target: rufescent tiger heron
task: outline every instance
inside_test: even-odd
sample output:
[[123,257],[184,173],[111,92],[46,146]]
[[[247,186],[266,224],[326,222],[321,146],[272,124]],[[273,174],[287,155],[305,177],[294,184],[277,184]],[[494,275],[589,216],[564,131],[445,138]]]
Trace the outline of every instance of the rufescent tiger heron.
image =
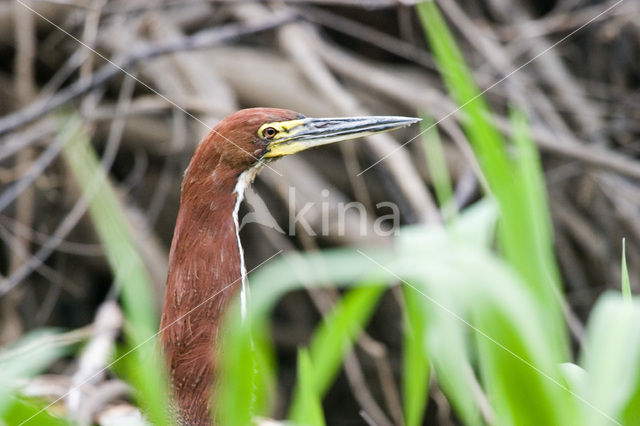
[[210,410],[222,319],[227,306],[239,287],[243,288],[241,302],[242,309],[246,309],[246,273],[239,233],[238,212],[245,188],[250,184],[262,166],[275,159],[317,146],[393,130],[420,121],[415,118],[390,116],[334,118],[309,118],[289,110],[270,108],[253,108],[239,111],[223,119],[206,135],[197,148],[185,173],[181,191],[181,200],[170,251],[169,266],[160,330],[163,347],[169,366],[175,410],[180,424],[203,425],[211,424],[215,416]]

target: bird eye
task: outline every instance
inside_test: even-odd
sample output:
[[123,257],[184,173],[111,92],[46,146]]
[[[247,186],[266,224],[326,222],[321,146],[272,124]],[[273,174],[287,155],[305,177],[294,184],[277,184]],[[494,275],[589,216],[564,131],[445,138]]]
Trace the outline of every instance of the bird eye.
[[275,128],[271,127],[268,127],[263,130],[263,137],[269,139],[273,138],[278,132]]

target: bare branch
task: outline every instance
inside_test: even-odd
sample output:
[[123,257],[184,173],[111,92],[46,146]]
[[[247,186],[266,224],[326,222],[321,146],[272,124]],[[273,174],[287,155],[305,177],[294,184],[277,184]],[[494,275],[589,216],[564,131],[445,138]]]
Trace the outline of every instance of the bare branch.
[[99,86],[104,84],[138,62],[158,56],[171,53],[207,48],[237,38],[270,30],[293,20],[295,15],[287,14],[272,14],[248,23],[229,24],[210,30],[206,30],[182,38],[144,45],[115,59],[99,69],[87,79],[82,79],[55,94],[49,98],[37,101],[22,109],[0,118],[0,136],[17,128],[36,120],[55,109]]

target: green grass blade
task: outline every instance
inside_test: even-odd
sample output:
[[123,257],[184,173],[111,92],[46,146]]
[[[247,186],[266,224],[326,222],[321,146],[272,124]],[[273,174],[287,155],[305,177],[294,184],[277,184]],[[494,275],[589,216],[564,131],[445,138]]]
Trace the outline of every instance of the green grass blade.
[[[222,424],[247,424],[257,416],[268,416],[274,380],[273,353],[272,345],[268,337],[269,314],[281,296],[287,292],[306,287],[302,283],[313,285],[321,285],[327,282],[318,277],[331,277],[341,284],[359,282],[364,278],[372,276],[371,263],[353,250],[336,250],[330,252],[288,256],[282,256],[266,265],[251,276],[252,291],[251,308],[247,321],[243,323],[240,319],[239,307],[236,300],[225,319],[224,350],[221,355],[221,381],[217,392],[218,397],[217,412]],[[381,261],[387,261],[389,257],[385,250],[369,253]],[[379,273],[372,275],[385,276]]]
[[403,396],[405,421],[407,426],[420,426],[427,406],[430,372],[430,364],[427,352],[426,333],[426,325],[427,317],[420,295],[410,288],[403,285],[402,289],[405,303],[404,316],[403,374]]
[[[354,340],[372,315],[378,302],[387,286],[373,285],[369,284],[350,290],[326,317],[312,337],[309,347],[309,354],[313,367],[313,373],[309,379],[318,398],[322,398],[335,378],[346,355],[352,346]],[[301,401],[302,396],[299,389],[295,390],[289,418],[299,418],[304,407]]]
[[[436,379],[440,388],[463,423],[469,425],[482,425],[478,404],[473,389],[477,386],[470,360],[470,350],[467,343],[468,335],[464,325],[448,312],[443,310],[424,295],[428,282],[439,283],[443,288],[435,287],[429,297],[452,310],[455,304],[458,310],[460,305],[448,295],[445,288],[449,283],[445,280],[433,281],[419,272],[415,279],[410,280],[411,286],[404,284],[403,291],[415,304],[424,317],[421,326],[425,332],[423,354],[427,353],[433,365]],[[465,210],[457,220],[446,230],[422,226],[402,227],[397,243],[399,257],[406,260],[407,267],[412,268],[418,260],[417,256],[436,261],[432,256],[445,250],[450,238],[461,240],[483,249],[489,245],[495,220],[495,210],[491,209],[491,203],[480,203],[474,208]],[[407,423],[411,416],[407,413]],[[405,406],[411,402],[405,400]]]
[[513,130],[513,139],[515,151],[512,163],[516,195],[512,197],[512,202],[520,202],[518,214],[523,224],[520,228],[522,237],[527,238],[526,243],[520,243],[517,247],[519,259],[519,264],[527,264],[524,259],[528,259],[528,265],[519,267],[525,278],[543,283],[548,283],[548,287],[559,295],[559,277],[553,251],[553,230],[547,200],[542,168],[537,150],[530,134],[530,129],[525,116],[519,110],[513,109],[511,115],[511,122]]
[[[447,312],[434,305],[427,300],[423,300],[424,308],[428,312],[427,345],[434,369],[436,379],[440,388],[447,398],[459,418],[467,425],[481,425],[482,421],[478,398],[473,392],[480,387],[473,371],[471,349],[469,343],[469,332],[463,324]],[[446,293],[440,292],[434,299],[451,309],[455,303]]]
[[[394,282],[399,277],[416,284],[423,295],[428,316],[427,323],[428,353],[434,365],[438,381],[460,417],[466,424],[481,424],[480,402],[492,404],[485,416],[509,424],[531,424],[529,419],[540,419],[543,424],[582,424],[576,408],[577,401],[567,390],[559,366],[562,360],[549,344],[549,331],[543,319],[544,311],[537,302],[532,292],[512,270],[476,241],[471,244],[464,242],[461,231],[467,229],[473,234],[486,234],[472,227],[460,226],[456,237],[452,238],[440,228],[411,229],[421,237],[422,245],[416,245],[415,237],[400,241],[394,258],[383,252],[366,253],[366,257],[356,251],[340,250],[320,252],[292,258],[283,257],[265,266],[252,280],[252,309],[265,315],[283,292],[302,287],[300,283],[320,285],[328,278],[338,284],[352,286],[365,277],[378,273],[377,282]],[[475,394],[479,389],[473,370],[473,365],[479,365],[482,376],[481,384],[488,394],[488,398],[479,399]],[[476,214],[474,220],[484,217],[490,225],[490,215]],[[320,364],[316,363],[311,350],[313,368],[320,371]],[[471,342],[475,342],[479,357],[475,357]],[[463,214],[457,223],[465,223]],[[322,273],[317,270],[318,265],[323,265]],[[339,358],[330,364],[338,366]],[[539,401],[540,407],[530,401]]]
[[273,400],[275,386],[274,361],[273,349],[269,337],[268,321],[261,315],[259,319],[250,312],[245,323],[241,319],[239,310],[236,305],[227,315],[223,348],[225,348],[221,355],[220,377],[215,395],[216,413],[219,424],[226,425],[252,424],[255,418],[261,416],[269,416],[269,408]]
[[485,198],[465,208],[464,212],[459,217],[459,219],[449,225],[447,229],[449,235],[452,239],[461,241],[466,244],[473,245],[481,249],[489,250],[493,245],[495,241],[496,226],[498,218],[498,212],[497,207],[491,198]]
[[453,189],[441,141],[440,140],[437,129],[432,118],[424,115],[423,114],[421,124],[423,145],[425,150],[427,163],[434,187],[437,199],[441,209],[444,220],[448,222],[456,217],[457,213],[457,208],[453,194]]
[[555,352],[566,360],[568,356],[568,343],[561,308],[561,297],[558,273],[553,254],[549,215],[545,202],[543,181],[537,161],[537,153],[526,133],[526,123],[516,115],[513,125],[518,127],[514,141],[517,152],[514,162],[507,152],[505,140],[492,123],[492,112],[474,81],[461,53],[434,1],[419,3],[416,7],[441,75],[452,96],[465,114],[463,126],[491,190],[498,203],[500,210],[499,241],[503,255],[514,268],[525,278],[525,282],[533,291],[545,313],[543,317],[552,336],[549,342]]
[[80,118],[74,114],[68,114],[63,124],[59,137],[67,141],[63,151],[63,156],[83,194],[89,199],[89,212],[117,284],[120,288],[125,317],[125,330],[129,346],[136,349],[127,356],[128,378],[135,389],[138,400],[149,420],[156,425],[171,424],[168,415],[167,383],[164,365],[157,351],[155,335],[157,329],[158,317],[153,304],[152,288],[148,274],[134,244],[123,210],[113,188],[100,166],[95,152],[84,129]]
[[[428,352],[434,366],[438,383],[464,424],[482,424],[481,411],[487,422],[494,418],[506,424],[531,424],[529,419],[538,419],[541,424],[566,424],[576,412],[575,401],[563,387],[563,380],[557,365],[563,360],[548,343],[548,330],[543,319],[544,311],[537,302],[530,288],[491,254],[489,236],[494,222],[489,203],[470,210],[465,210],[447,232],[423,227],[402,228],[397,249],[401,262],[394,268],[401,277],[416,276],[415,282],[420,284],[425,296],[427,319]],[[482,376],[480,383],[475,379],[473,365],[479,365]],[[487,397],[476,397],[481,386],[488,393]],[[540,401],[536,406],[531,405],[531,400]]]
[[[631,301],[624,300],[620,295],[610,292],[600,297],[592,311],[587,328],[587,340],[582,356],[581,363],[588,375],[588,382],[586,399],[600,410],[625,425],[637,424],[640,413],[640,334],[637,329],[640,322],[640,300],[635,299]],[[587,417],[591,425],[606,424],[602,415]]]
[[29,378],[41,372],[57,359],[67,352],[67,346],[56,340],[57,331],[50,329],[41,329],[27,334],[12,346],[0,351],[0,418],[5,420],[9,425],[8,416],[20,408],[14,405],[20,402],[14,396],[18,389],[20,379]]
[[[568,392],[569,388],[562,375],[560,369],[547,348],[535,346],[534,341],[545,346],[547,340],[542,327],[531,328],[524,324],[519,314],[495,303],[490,304],[483,300],[483,306],[478,306],[473,310],[474,326],[483,333],[474,333],[478,352],[483,384],[500,424],[529,425],[533,426],[543,424],[581,424],[573,395]],[[532,312],[525,317],[533,318],[541,312]]]
[[583,397],[586,395],[588,387],[588,374],[583,368],[578,365],[573,363],[568,362],[561,364],[561,368],[562,374],[571,389],[579,395]]
[[[541,424],[581,424],[582,419],[576,407],[577,401],[567,389],[559,365],[565,360],[552,345],[544,307],[539,304],[532,289],[524,284],[521,276],[491,252],[491,236],[496,216],[491,203],[481,203],[476,208],[463,212],[449,229],[415,226],[402,229],[394,251],[384,249],[367,252],[343,249],[325,251],[296,256],[283,256],[262,268],[252,278],[252,321],[266,322],[269,311],[283,293],[307,285],[320,285],[329,280],[339,285],[354,287],[369,277],[375,277],[375,282],[397,282],[399,278],[416,285],[416,290],[424,296],[427,352],[433,364],[437,381],[464,424],[481,424],[485,420],[508,424],[531,424],[532,419],[540,419]],[[328,362],[335,371],[342,357],[316,360],[313,345],[310,355],[315,370],[330,370],[321,362]],[[475,376],[476,369],[482,373],[480,381]],[[541,407],[530,401],[540,401]],[[323,343],[322,347],[337,346]]]
[[315,384],[314,369],[309,352],[305,349],[300,349],[298,353],[298,378],[296,386],[297,391],[299,408],[289,419],[297,425],[320,426],[324,426],[325,424],[321,401],[321,397],[317,392]]
[[453,97],[467,115],[467,119],[464,124],[465,129],[484,172],[494,192],[502,192],[506,189],[508,174],[508,159],[504,150],[504,144],[501,134],[489,123],[490,111],[488,106],[474,82],[461,53],[457,46],[455,41],[436,5],[433,1],[419,3],[416,7],[424,29],[443,78]]
[[515,176],[517,181],[522,184],[523,195],[527,201],[527,207],[533,211],[527,222],[533,225],[533,233],[539,237],[536,241],[539,252],[552,245],[553,229],[549,212],[542,167],[537,149],[531,137],[531,130],[526,117],[520,109],[511,109],[510,120],[513,131],[513,139],[515,151],[512,163],[515,170]]
[[70,421],[56,416],[44,409],[48,404],[47,402],[19,397],[15,397],[12,402],[10,409],[5,414],[0,422],[0,426],[3,420],[8,425],[19,425],[25,422],[30,426],[37,426],[41,425],[52,426],[70,426],[74,424]]
[[368,283],[348,292],[325,319],[314,334],[309,345],[311,359],[314,366],[315,383],[319,392],[323,395],[333,381],[346,354],[362,329],[368,322],[375,309],[380,298],[387,286]]
[[626,301],[630,302],[632,300],[632,296],[629,275],[627,267],[626,256],[626,241],[623,237],[622,242],[622,250],[621,273],[621,286],[623,297]]

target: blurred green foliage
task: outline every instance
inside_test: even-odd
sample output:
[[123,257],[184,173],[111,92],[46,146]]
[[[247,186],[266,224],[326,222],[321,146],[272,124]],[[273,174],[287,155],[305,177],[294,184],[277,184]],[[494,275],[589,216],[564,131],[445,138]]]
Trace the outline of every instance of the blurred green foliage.
[[99,163],[95,152],[83,127],[80,117],[72,113],[65,117],[59,137],[65,140],[63,156],[89,205],[89,213],[112,270],[115,282],[120,293],[125,317],[125,334],[127,338],[126,352],[116,359],[124,366],[125,379],[134,386],[136,399],[152,423],[156,425],[170,424],[166,375],[164,365],[157,350],[156,335],[158,324],[158,315],[153,304],[152,288],[148,274],[135,246],[121,205],[111,185]]

